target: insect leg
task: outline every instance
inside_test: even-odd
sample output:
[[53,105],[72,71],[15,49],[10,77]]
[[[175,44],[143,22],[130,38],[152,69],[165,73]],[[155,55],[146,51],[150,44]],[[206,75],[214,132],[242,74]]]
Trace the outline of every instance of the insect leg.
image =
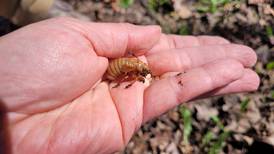
[[116,88],[120,86],[120,83],[117,83],[116,85],[111,88]]
[[145,83],[145,78],[141,76],[140,76],[136,78],[137,80],[143,82],[141,83]]
[[120,76],[115,80],[116,84],[116,85],[111,88],[117,88],[121,83],[126,81],[127,80],[129,76],[126,74],[124,74]]
[[116,88],[123,82],[132,81],[134,82],[130,84],[133,84],[136,80],[137,82],[137,78],[138,78],[136,74],[134,73],[136,72],[128,72],[125,74],[123,74],[117,78],[115,82],[118,83],[112,88]]
[[133,81],[125,87],[126,89],[130,87],[137,81],[141,81],[143,84],[145,81],[144,77],[140,76],[133,76],[132,80],[133,78]]
[[128,57],[133,57],[138,58],[134,53],[130,52],[128,53]]
[[134,79],[131,83],[126,86],[125,85],[125,89],[126,89],[132,86],[137,80],[138,79]]

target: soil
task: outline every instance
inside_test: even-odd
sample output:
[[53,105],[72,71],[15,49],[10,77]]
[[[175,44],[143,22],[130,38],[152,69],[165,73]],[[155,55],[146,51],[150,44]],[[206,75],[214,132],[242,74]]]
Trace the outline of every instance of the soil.
[[[121,153],[169,153],[173,154],[186,153],[212,153],[211,149],[224,131],[230,131],[229,135],[223,142],[220,150],[214,153],[231,153],[235,154],[265,152],[263,153],[273,153],[274,137],[274,70],[269,64],[274,61],[274,37],[270,30],[274,30],[274,1],[268,0],[229,1],[228,3],[218,5],[216,9],[209,10],[208,4],[193,0],[189,1],[185,0],[165,0],[159,1],[153,5],[145,0],[136,1],[126,9],[121,7],[119,1],[103,0],[105,1],[87,0],[69,0],[68,2],[73,6],[73,10],[86,16],[89,20],[97,22],[127,22],[140,25],[147,25],[156,24],[161,25],[164,32],[185,35],[219,35],[226,38],[232,42],[247,45],[253,48],[256,52],[258,56],[258,61],[254,68],[261,78],[261,83],[258,91],[252,93],[228,95],[221,97],[217,97],[189,102],[186,106],[190,109],[192,117],[192,129],[188,143],[183,141],[184,124],[182,115],[179,111],[181,107],[176,108],[163,115],[159,118],[144,125],[131,140],[125,149]],[[207,132],[211,132],[213,135],[212,139],[205,145],[202,141]],[[224,128],[220,127],[212,120],[212,116],[217,117]],[[242,107],[245,102],[247,107]]]
[[[165,33],[170,33],[182,35],[219,35],[233,42],[250,46],[255,50],[258,56],[258,62],[253,68],[259,74],[261,81],[259,89],[255,92],[250,93],[229,95],[194,101],[183,105],[191,111],[191,123],[192,129],[188,142],[184,141],[184,131],[186,123],[180,111],[182,107],[181,105],[158,118],[144,125],[135,135],[124,150],[118,153],[132,153],[134,154],[145,153],[151,154],[162,153],[178,154],[183,153],[208,153],[212,154],[219,153],[239,154],[246,153],[250,154],[261,153],[274,153],[274,42],[274,0],[222,0],[227,2],[216,6],[206,3],[211,1],[209,0],[142,0],[136,1],[127,8],[122,8],[119,0],[106,0],[102,1],[94,0],[59,0],[58,7],[68,2],[65,11],[75,17],[96,22],[127,22],[140,25],[149,25],[156,24],[160,25]],[[1,34],[16,28],[4,19],[0,21],[7,23],[5,29],[1,28]],[[211,134],[211,138],[205,138],[206,134]],[[207,143],[204,139],[208,139]]]

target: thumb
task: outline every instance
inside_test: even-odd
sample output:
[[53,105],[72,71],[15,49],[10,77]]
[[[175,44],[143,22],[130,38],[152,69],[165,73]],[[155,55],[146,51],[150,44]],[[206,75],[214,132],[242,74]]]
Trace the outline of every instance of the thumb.
[[155,44],[159,41],[161,33],[161,28],[158,26],[139,26],[127,23],[94,23],[85,21],[81,21],[76,19],[70,18],[58,18],[53,20],[59,20],[63,24],[72,28],[78,31],[87,38],[90,42],[94,50],[98,56],[102,56],[110,58],[115,58],[120,57],[124,55],[129,51],[135,55],[141,55],[152,48]]
[[85,25],[87,32],[86,34],[93,45],[94,49],[99,56],[103,56],[111,58],[120,57],[124,55],[129,51],[135,55],[141,55],[152,48],[158,41],[160,37],[161,31],[158,26],[138,26],[130,24],[125,23],[113,24],[115,23],[110,24],[96,23],[89,23]]

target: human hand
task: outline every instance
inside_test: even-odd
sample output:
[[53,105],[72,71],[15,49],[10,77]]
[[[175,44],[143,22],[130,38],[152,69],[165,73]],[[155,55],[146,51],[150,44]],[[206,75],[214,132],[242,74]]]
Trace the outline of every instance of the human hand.
[[[7,109],[9,121],[9,129],[13,153],[111,153],[122,149],[127,143],[136,130],[145,122],[163,113],[181,103],[199,98],[231,93],[252,91],[257,89],[259,82],[258,76],[250,68],[256,61],[256,56],[253,50],[245,46],[233,44],[222,38],[205,36],[196,37],[190,36],[179,36],[162,34],[159,27],[155,26],[144,27],[127,24],[116,24],[90,23],[68,18],[55,18],[30,25],[0,38],[0,97]],[[110,88],[109,84],[100,80],[108,65],[108,58],[115,58],[123,56],[129,51],[144,58],[148,63],[154,75],[162,76],[160,80],[154,82],[148,87],[138,81],[126,90],[123,85],[116,88]],[[177,76],[178,72],[186,72],[181,75]]]

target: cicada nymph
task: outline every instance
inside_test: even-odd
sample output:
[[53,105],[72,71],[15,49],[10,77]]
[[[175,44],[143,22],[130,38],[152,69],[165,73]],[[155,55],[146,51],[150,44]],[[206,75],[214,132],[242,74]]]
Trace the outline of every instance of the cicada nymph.
[[126,88],[128,88],[134,83],[137,81],[143,82],[144,83],[146,78],[148,74],[151,74],[151,72],[147,64],[135,57],[128,58],[124,57],[126,58],[119,58],[111,60],[110,59],[109,65],[105,74],[104,75],[104,79],[117,83],[116,87],[120,85],[120,83],[125,82],[129,82],[131,83],[126,86]]

